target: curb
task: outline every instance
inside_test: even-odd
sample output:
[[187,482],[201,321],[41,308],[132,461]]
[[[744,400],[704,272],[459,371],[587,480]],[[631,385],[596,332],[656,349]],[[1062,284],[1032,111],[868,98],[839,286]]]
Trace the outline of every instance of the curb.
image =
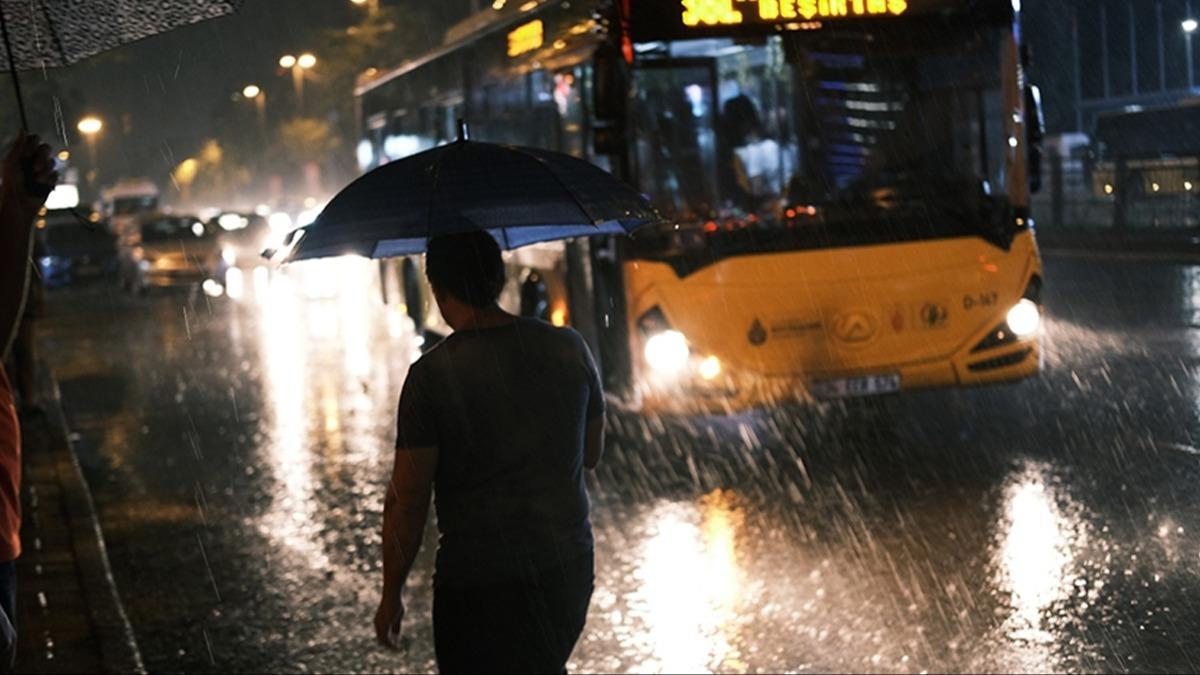
[[92,496],[71,441],[58,383],[50,369],[44,363],[40,365],[41,390],[46,394],[46,415],[51,438],[51,448],[68,515],[68,525],[92,627],[99,648],[103,671],[107,673],[146,673],[134,632],[126,614],[112,572],[103,535],[96,513]]

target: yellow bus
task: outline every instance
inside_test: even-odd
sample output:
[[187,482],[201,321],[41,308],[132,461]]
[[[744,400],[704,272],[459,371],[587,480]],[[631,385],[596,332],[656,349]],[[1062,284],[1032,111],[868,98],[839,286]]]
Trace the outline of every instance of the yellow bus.
[[[597,348],[608,387],[646,410],[738,410],[788,398],[834,398],[1017,380],[1039,372],[1042,271],[1028,206],[1039,170],[1040,98],[1025,78],[1018,3],[1005,0],[547,0],[501,3],[451,29],[442,48],[394,69],[365,73],[356,92],[363,122],[358,157],[363,170],[455,138],[455,118],[468,119],[476,140],[541,146],[585,157],[645,190],[671,222],[626,239],[577,241],[514,254],[510,308],[578,328]],[[411,260],[399,267],[405,302],[418,325],[436,322],[421,294],[418,267]]]

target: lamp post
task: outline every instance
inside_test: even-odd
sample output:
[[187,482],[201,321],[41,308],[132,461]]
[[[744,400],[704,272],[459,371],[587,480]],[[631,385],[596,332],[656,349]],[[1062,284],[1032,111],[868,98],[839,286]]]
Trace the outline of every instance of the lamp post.
[[96,137],[103,128],[103,122],[98,117],[92,116],[86,116],[77,122],[77,129],[84,137],[87,144],[89,155],[89,160],[88,183],[94,182],[97,173],[96,164]]
[[248,84],[242,90],[242,96],[255,102],[257,117],[260,128],[265,129],[266,125],[265,108],[266,94],[261,88],[253,84]]
[[1187,18],[1181,22],[1181,27],[1185,35],[1187,84],[1189,91],[1195,87],[1194,66],[1194,59],[1192,43],[1192,36],[1200,26],[1200,22],[1193,18]]
[[283,55],[279,60],[279,66],[292,72],[293,84],[299,107],[303,108],[303,97],[304,71],[311,69],[316,65],[317,61],[316,57],[312,53],[304,52],[298,56],[287,54]]

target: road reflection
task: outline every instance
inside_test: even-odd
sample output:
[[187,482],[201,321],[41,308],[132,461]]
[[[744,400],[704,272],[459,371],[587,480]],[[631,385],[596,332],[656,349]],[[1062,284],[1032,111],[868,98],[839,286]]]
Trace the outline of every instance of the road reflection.
[[1044,479],[1035,469],[1029,467],[1005,488],[1003,543],[1000,551],[1003,574],[1000,586],[1011,593],[1013,612],[1009,619],[1009,635],[1016,639],[1044,642],[1052,639],[1043,620],[1043,613],[1053,602],[1066,596],[1070,589],[1066,577],[1071,557],[1071,543],[1064,534],[1061,514],[1046,486]]
[[640,561],[634,573],[638,586],[629,599],[629,619],[646,627],[641,639],[646,659],[634,670],[642,672],[707,672],[712,669],[741,671],[736,658],[736,624],[739,594],[743,578],[736,545],[744,514],[735,507],[733,492],[717,490],[706,495],[697,502],[662,502],[645,516],[647,537],[641,548]]
[[259,526],[263,535],[293,550],[313,569],[328,569],[330,564],[318,535],[318,505],[314,497],[314,483],[307,444],[307,421],[311,418],[306,413],[304,395],[309,385],[306,369],[311,341],[295,328],[307,325],[302,321],[300,303],[290,278],[279,273],[271,279],[258,299],[258,307],[262,314],[259,323],[260,352],[262,356],[265,405],[269,411],[263,448],[269,468],[281,489],[274,492],[272,504],[261,517]]

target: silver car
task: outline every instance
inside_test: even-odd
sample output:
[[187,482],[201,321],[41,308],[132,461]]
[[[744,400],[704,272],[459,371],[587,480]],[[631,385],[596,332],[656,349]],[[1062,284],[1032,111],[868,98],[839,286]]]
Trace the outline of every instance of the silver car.
[[142,215],[118,233],[120,281],[125,289],[138,295],[150,287],[165,287],[203,284],[209,280],[219,283],[224,279],[224,266],[218,234],[194,216],[157,214]]

